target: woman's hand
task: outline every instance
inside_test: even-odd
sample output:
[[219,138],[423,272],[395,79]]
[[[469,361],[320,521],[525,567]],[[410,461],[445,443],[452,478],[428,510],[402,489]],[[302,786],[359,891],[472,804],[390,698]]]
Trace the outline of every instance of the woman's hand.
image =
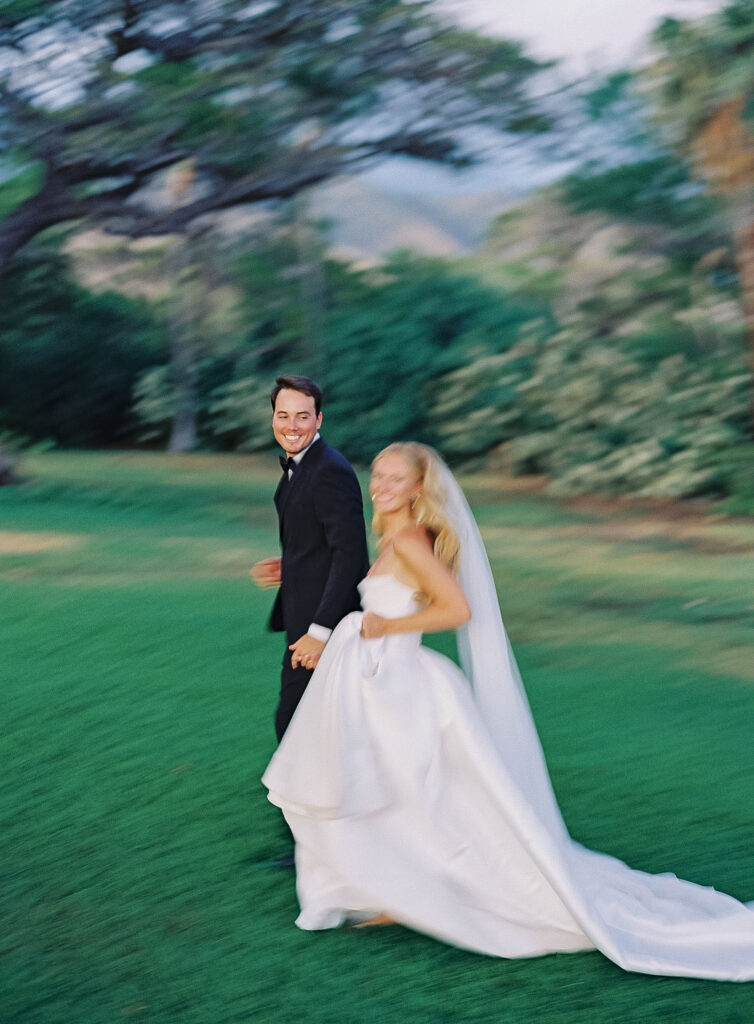
[[307,633],[288,648],[292,651],[291,660],[291,666],[295,669],[299,667],[306,669],[314,669],[318,663],[325,646],[325,643],[313,637]]
[[387,635],[389,620],[370,611],[363,612],[361,632],[361,636],[367,639],[375,639]]

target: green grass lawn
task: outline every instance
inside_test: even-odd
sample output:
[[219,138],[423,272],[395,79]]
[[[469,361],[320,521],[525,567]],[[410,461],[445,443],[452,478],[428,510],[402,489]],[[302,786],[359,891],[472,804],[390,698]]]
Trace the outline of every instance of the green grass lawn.
[[[274,458],[49,453],[26,458],[27,487],[0,490],[0,603],[2,627],[2,722],[0,1020],[3,1024],[241,1024],[254,1021],[323,1024],[478,1024],[701,1021],[752,1024],[754,986],[627,975],[596,952],[506,962],[465,953],[400,928],[312,934],[297,931],[294,873],[259,867],[278,847],[278,818],[258,780],[275,743],[272,728],[281,640],[263,630],[271,596],[254,588],[247,575],[251,562],[277,549],[271,495],[279,472]],[[754,900],[754,598],[752,593],[754,521],[675,518],[633,509],[568,506],[474,477],[466,482],[490,550],[501,599],[567,823],[576,839],[650,871],[668,871]],[[431,644],[451,654],[451,638],[438,637]]]

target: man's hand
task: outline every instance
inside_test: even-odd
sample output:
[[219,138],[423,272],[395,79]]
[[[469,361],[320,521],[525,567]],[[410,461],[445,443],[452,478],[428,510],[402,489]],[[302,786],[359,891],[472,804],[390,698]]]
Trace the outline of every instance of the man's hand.
[[272,557],[260,561],[255,564],[250,571],[250,573],[255,583],[262,589],[266,589],[280,585],[281,581],[281,565],[282,559],[279,557]]
[[388,629],[387,630],[388,620],[370,611],[365,611],[362,618],[361,636],[367,639],[375,639],[387,635]]
[[292,668],[302,667],[307,669],[311,669],[315,668],[325,647],[325,642],[320,641],[311,636],[307,633],[288,648],[292,651],[291,662]]

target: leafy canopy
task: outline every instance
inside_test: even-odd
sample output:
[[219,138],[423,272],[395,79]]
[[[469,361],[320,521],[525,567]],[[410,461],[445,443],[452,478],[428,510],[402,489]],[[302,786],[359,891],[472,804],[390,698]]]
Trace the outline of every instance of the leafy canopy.
[[490,40],[445,25],[426,2],[407,0],[188,0],[179,4],[152,0],[65,0],[55,3],[6,5],[0,23],[0,114],[5,135],[28,162],[36,160],[45,168],[44,184],[0,224],[0,266],[45,226],[89,216],[131,236],[181,230],[202,214],[243,203],[286,198],[311,185],[381,157],[398,154],[461,165],[473,158],[473,129],[481,124],[496,129],[539,130],[547,124],[527,84],[540,67],[514,43]]

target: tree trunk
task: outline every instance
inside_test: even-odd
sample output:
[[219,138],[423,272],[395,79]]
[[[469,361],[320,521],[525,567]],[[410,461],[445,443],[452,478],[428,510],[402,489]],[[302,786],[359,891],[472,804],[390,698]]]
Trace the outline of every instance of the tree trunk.
[[197,383],[198,326],[192,293],[194,288],[193,269],[190,265],[190,255],[187,250],[188,242],[178,241],[168,256],[173,285],[172,308],[170,319],[170,376],[172,383],[175,410],[168,447],[169,452],[188,452],[196,447],[198,434]]
[[196,446],[197,440],[196,419],[195,408],[190,404],[190,397],[186,395],[187,401],[185,407],[177,409],[173,420],[168,448],[171,453],[184,453],[192,451]]
[[320,381],[325,379],[322,347],[325,283],[322,257],[315,230],[307,218],[307,208],[304,194],[299,194],[294,200],[295,226],[295,237],[298,254],[299,291],[301,308],[301,353],[313,376]]
[[175,410],[168,447],[169,452],[187,452],[193,450],[197,443],[197,390],[196,345],[191,325],[183,325],[189,329],[174,334],[171,343],[171,355],[170,368],[174,394]]
[[[741,299],[747,328],[750,367],[754,376],[754,208],[752,204],[752,193],[754,189],[754,147],[748,123],[744,115],[745,99],[738,98],[722,104],[697,134],[692,144],[692,156],[708,180],[711,188],[727,200],[730,220],[735,247],[735,257],[739,278]],[[754,387],[751,400],[750,433],[754,438]]]
[[66,194],[64,186],[48,171],[47,178],[39,192],[25,200],[2,220],[2,227],[0,231],[0,279],[8,271],[16,254],[32,239],[45,229],[70,219],[75,219],[82,215],[81,207]]
[[[738,271],[741,300],[747,329],[750,371],[754,382],[754,220],[750,220],[734,227],[735,249],[735,258]],[[754,388],[752,394],[750,422],[750,435],[754,440]]]

